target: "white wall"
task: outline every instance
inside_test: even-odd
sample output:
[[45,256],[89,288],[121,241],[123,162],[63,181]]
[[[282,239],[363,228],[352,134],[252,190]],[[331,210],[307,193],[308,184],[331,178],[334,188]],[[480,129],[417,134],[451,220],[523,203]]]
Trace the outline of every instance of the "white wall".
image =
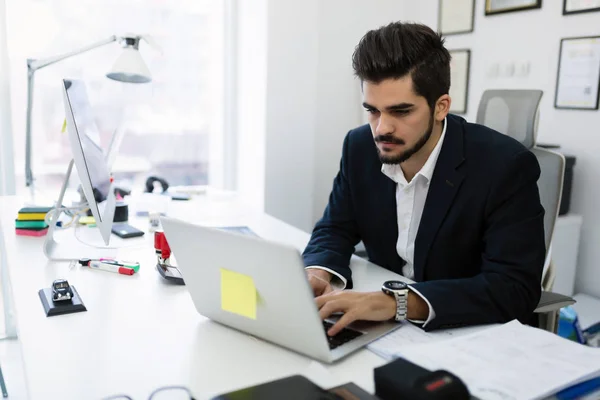
[[316,80],[318,60],[318,30],[316,23],[318,16],[318,0],[291,1],[271,0],[268,2],[267,97],[265,192],[265,210],[274,216],[282,219],[302,229],[308,229],[312,211],[310,206],[313,193],[314,156],[313,151],[317,93]]
[[[467,119],[474,122],[478,104],[483,91],[490,88],[536,88],[544,91],[540,109],[540,120],[538,132],[538,142],[561,144],[563,153],[577,156],[571,206],[571,212],[584,215],[584,222],[581,240],[576,287],[576,292],[583,292],[600,297],[600,209],[597,204],[600,197],[600,136],[600,111],[584,111],[558,110],[553,107],[558,63],[560,39],[566,37],[600,35],[600,12],[562,16],[562,1],[544,1],[542,9],[484,17],[483,1],[478,0],[476,6],[475,28],[473,33],[447,36],[446,46],[450,49],[471,48],[471,65],[469,97]],[[437,30],[438,0],[426,0],[412,1],[404,0],[405,19],[425,23]],[[489,79],[488,72],[494,63],[501,63],[501,68],[512,62],[518,63],[530,62],[530,74],[526,77],[518,77]]]
[[[241,122],[242,139],[255,143],[248,155],[244,145],[240,143],[241,155],[239,183],[244,194],[256,199],[264,196],[264,211],[309,232],[325,207],[334,177],[338,169],[342,142],[347,131],[361,124],[360,90],[351,70],[351,55],[360,38],[367,31],[401,17],[401,4],[396,0],[380,0],[376,2],[367,2],[360,0],[307,0],[300,2],[289,0],[263,0],[267,2],[266,24],[266,49],[253,52],[252,66],[240,61],[240,86],[247,89],[240,97],[241,116],[254,121],[253,127]],[[241,18],[247,22],[245,26],[255,25],[252,33],[246,30],[246,34],[257,35],[261,10],[245,10],[242,5]],[[252,67],[259,81],[263,75],[257,69],[266,52],[266,99],[261,98],[261,82],[249,82],[252,74],[247,71]],[[253,152],[262,151],[256,144],[264,139],[264,166]],[[242,36],[240,54],[249,54],[249,41]],[[257,122],[264,117],[264,137]],[[250,89],[253,85],[258,94],[255,98]],[[264,186],[264,193],[256,193]],[[264,183],[259,180],[264,172]],[[260,138],[256,142],[249,138]]]
[[237,106],[238,120],[236,124],[237,128],[237,149],[238,155],[236,179],[238,191],[250,205],[264,211],[265,184],[266,91],[267,77],[267,0],[255,0],[251,2],[242,0],[238,2],[237,57],[238,70],[237,86],[238,101]]
[[13,147],[11,117],[10,94],[10,86],[8,70],[9,66],[7,50],[7,43],[5,18],[5,0],[0,0],[0,195],[14,194],[15,190],[15,184],[14,163],[12,151]]
[[404,13],[402,2],[391,0],[366,1],[362,0],[328,0],[320,2],[319,26],[319,46],[318,59],[319,63],[317,83],[317,123],[315,131],[316,137],[314,145],[314,193],[311,225],[321,216],[326,205],[335,175],[338,171],[343,139],[348,131],[364,123],[364,114],[362,108],[362,98],[359,81],[354,77],[351,62],[351,57],[355,47],[363,35],[368,31],[402,18]]

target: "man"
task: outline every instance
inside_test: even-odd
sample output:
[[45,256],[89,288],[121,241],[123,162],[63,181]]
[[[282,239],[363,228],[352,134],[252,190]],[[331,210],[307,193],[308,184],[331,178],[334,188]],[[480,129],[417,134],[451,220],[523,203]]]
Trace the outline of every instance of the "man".
[[[427,330],[473,324],[505,322],[514,319],[529,323],[541,294],[541,277],[545,256],[543,214],[537,185],[540,169],[535,156],[519,143],[508,136],[449,114],[450,56],[440,36],[422,24],[393,23],[368,33],[362,38],[353,55],[353,69],[362,82],[364,106],[369,115],[369,124],[350,131],[345,138],[339,172],[335,179],[327,208],[314,230],[303,255],[307,274],[323,319],[338,311],[344,314],[327,334],[334,335],[354,320],[409,320],[420,324]],[[400,283],[387,283],[385,291],[366,293],[332,290],[352,287],[349,259],[361,239],[371,262],[417,281],[404,289]]]

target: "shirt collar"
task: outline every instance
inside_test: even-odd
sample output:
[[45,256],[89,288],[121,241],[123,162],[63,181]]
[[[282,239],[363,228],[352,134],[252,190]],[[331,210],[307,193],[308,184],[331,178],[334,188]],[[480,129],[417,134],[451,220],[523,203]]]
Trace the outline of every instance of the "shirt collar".
[[[424,165],[415,176],[415,178],[420,175],[424,177],[428,182],[431,180],[445,136],[447,125],[447,119],[445,118],[441,135],[436,145]],[[382,173],[397,183],[403,186],[409,185],[399,164],[383,164],[381,169]],[[411,183],[415,181],[414,177]]]

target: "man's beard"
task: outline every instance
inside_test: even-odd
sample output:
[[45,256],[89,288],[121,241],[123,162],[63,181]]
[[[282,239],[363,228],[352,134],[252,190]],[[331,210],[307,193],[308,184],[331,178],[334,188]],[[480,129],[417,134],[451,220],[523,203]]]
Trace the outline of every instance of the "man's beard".
[[[424,147],[432,135],[434,119],[432,114],[430,119],[429,126],[427,130],[415,144],[414,146],[397,155],[387,155],[384,153],[377,147],[378,154],[381,162],[384,164],[399,164],[404,162]],[[374,142],[388,142],[402,145],[405,142],[401,139],[396,138],[391,134],[377,136]]]

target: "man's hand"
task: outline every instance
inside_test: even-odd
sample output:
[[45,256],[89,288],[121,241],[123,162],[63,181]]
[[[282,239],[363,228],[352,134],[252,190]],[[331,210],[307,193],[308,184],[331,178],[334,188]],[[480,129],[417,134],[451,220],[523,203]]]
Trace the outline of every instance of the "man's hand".
[[[395,318],[396,312],[396,302],[395,297],[386,294],[382,292],[369,292],[365,293],[348,291],[338,291],[321,296],[315,299],[317,304],[321,318],[325,319],[337,312],[345,313],[334,325],[328,332],[329,336],[334,336],[351,323],[357,320],[382,321],[391,320]],[[407,318],[417,320],[427,320],[429,313],[429,309],[427,303],[418,295],[410,291],[407,297]]]
[[321,318],[325,319],[337,312],[345,313],[334,325],[328,332],[329,336],[334,336],[345,327],[351,323],[357,320],[384,321],[394,319],[396,312],[396,302],[394,297],[381,292],[369,292],[365,293],[346,291],[338,291],[318,297],[316,301]]
[[306,269],[308,280],[312,288],[315,297],[327,294],[333,292],[333,288],[330,282],[332,278],[332,274],[327,271],[319,269]]

